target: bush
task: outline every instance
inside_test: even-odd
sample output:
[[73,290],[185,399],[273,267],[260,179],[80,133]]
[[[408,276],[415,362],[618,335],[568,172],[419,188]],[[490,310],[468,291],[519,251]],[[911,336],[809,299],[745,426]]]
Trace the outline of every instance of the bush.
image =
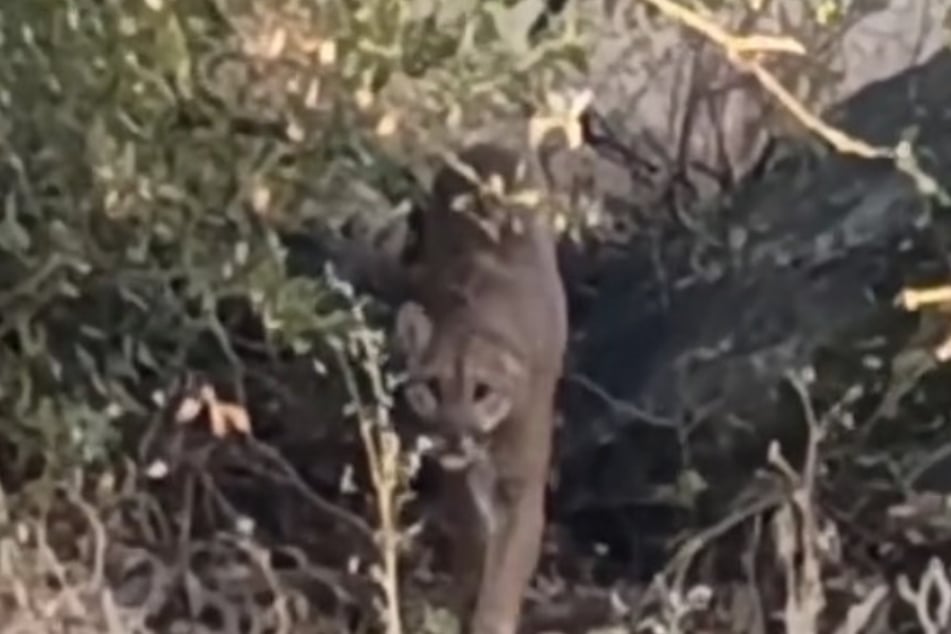
[[[382,223],[415,189],[405,167],[426,168],[426,162],[474,124],[532,111],[552,87],[582,63],[577,19],[547,24],[543,35],[530,34],[543,3],[332,2],[211,0],[191,3],[162,1],[39,0],[12,4],[0,14],[0,107],[3,213],[0,237],[0,427],[2,480],[8,491],[53,509],[59,502],[42,491],[69,490],[72,497],[91,494],[83,474],[110,474],[125,454],[141,461],[126,476],[144,478],[150,438],[174,418],[189,420],[203,407],[241,426],[250,422],[266,436],[284,424],[267,403],[303,389],[288,378],[289,368],[309,368],[311,388],[322,367],[375,350],[357,299],[326,276],[308,276],[290,269],[286,237],[337,228],[357,215]],[[351,408],[345,431],[331,427],[339,412],[373,376],[358,372],[346,379],[334,368],[335,386],[316,388],[314,433],[354,435],[353,415],[366,416]],[[119,508],[122,495],[98,506]]]

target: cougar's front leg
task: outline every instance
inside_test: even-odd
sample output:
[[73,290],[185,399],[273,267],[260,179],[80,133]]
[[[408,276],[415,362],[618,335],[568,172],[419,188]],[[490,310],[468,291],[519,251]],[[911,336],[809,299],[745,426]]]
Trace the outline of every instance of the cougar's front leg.
[[540,482],[500,482],[497,491],[495,528],[488,536],[478,595],[468,634],[516,634],[518,627],[523,597],[539,557],[544,520],[544,479]]
[[454,610],[463,624],[471,618],[482,575],[484,561],[487,548],[485,532],[482,527],[480,513],[472,497],[468,474],[460,472],[448,472],[443,474],[443,480],[441,488],[441,503],[447,522],[450,551],[450,571],[455,587],[452,593]]

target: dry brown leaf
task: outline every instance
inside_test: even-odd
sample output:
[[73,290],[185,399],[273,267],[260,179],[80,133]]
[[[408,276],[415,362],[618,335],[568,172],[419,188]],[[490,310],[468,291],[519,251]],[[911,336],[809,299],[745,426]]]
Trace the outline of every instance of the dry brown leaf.
[[905,288],[898,297],[898,303],[906,310],[913,311],[923,306],[933,304],[939,304],[951,301],[951,285],[940,286],[921,289]]
[[224,437],[227,433],[227,424],[219,402],[208,403],[209,421],[210,427],[213,435],[218,438]]
[[246,409],[240,405],[229,403],[219,403],[218,408],[225,422],[227,427],[243,435],[251,435],[251,424],[250,417]]
[[184,424],[192,422],[198,415],[201,411],[203,407],[203,401],[193,396],[186,396],[181,402],[175,414],[175,422],[179,424]]

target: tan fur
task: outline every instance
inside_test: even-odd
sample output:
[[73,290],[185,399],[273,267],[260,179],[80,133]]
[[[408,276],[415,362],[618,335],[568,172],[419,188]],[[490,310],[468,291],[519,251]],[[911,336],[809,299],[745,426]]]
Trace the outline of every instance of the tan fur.
[[[471,199],[464,214],[451,209],[454,196],[475,191],[468,181],[448,168],[438,174],[433,190],[433,206],[423,214],[423,240],[415,268],[410,301],[402,306],[397,317],[396,338],[405,354],[409,376],[405,395],[416,415],[431,424],[434,434],[445,439],[444,510],[452,527],[453,555],[465,631],[471,634],[513,634],[517,631],[522,599],[538,559],[544,519],[544,501],[553,430],[555,385],[561,373],[567,334],[566,299],[557,266],[553,236],[546,222],[533,212],[494,205],[482,198]],[[508,188],[517,184],[515,156],[495,146],[476,144],[459,155],[483,180],[498,172]],[[473,212],[482,222],[473,222]]]

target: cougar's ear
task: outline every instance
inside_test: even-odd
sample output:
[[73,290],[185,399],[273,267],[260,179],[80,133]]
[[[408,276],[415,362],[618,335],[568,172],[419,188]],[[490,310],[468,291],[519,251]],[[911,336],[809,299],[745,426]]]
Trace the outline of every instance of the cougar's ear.
[[395,341],[398,348],[406,355],[413,356],[420,354],[428,344],[432,335],[433,325],[431,320],[421,305],[415,302],[405,302],[399,309],[396,316],[395,333]]

